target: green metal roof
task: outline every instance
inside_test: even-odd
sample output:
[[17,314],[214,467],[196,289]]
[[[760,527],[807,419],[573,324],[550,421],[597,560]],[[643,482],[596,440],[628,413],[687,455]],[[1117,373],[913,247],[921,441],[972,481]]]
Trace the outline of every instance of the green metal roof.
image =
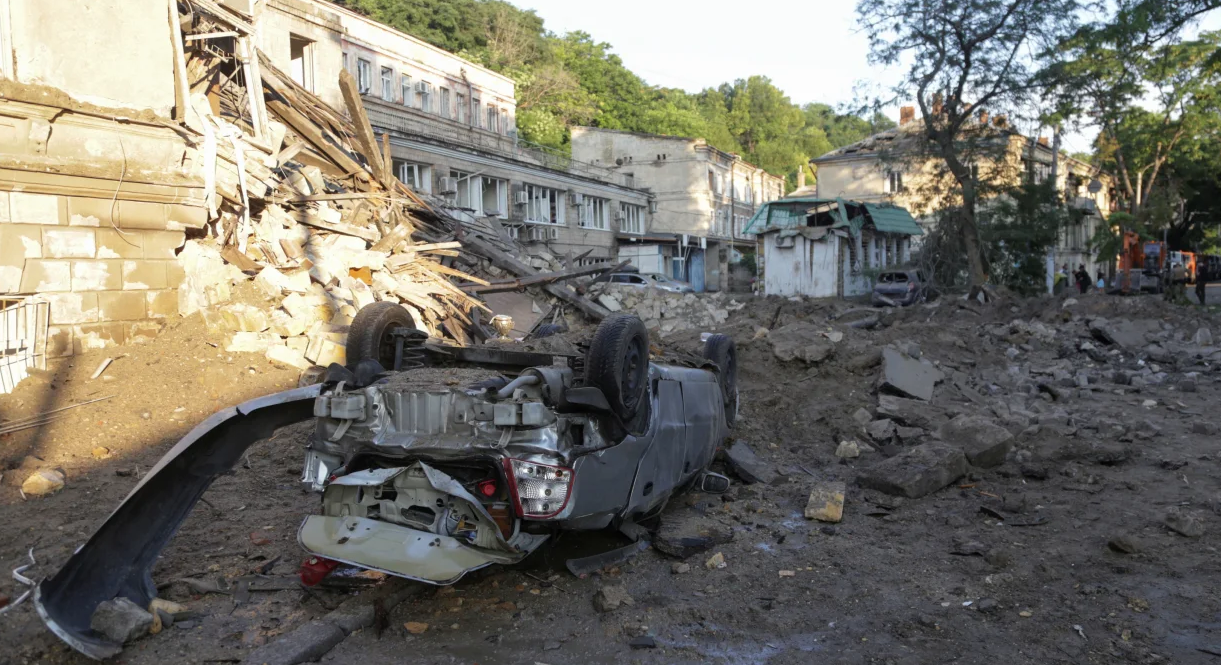
[[864,204],[875,227],[879,232],[913,235],[923,235],[923,230],[906,209],[901,207],[889,204],[881,204],[868,203]]
[[808,197],[782,199],[765,203],[759,208],[749,221],[743,232],[748,233],[757,233],[769,227],[779,227],[794,226],[804,224],[807,216],[806,211],[814,205],[821,203],[836,203],[831,199],[821,199]]
[[[866,221],[871,221],[879,232],[913,235],[923,235],[923,230],[906,209],[891,204],[863,203],[841,199],[825,199],[809,197],[801,197],[771,201],[761,205],[744,229],[744,233],[760,233],[768,229],[798,226],[804,225],[810,207],[821,204],[838,204],[835,211],[839,219],[831,228],[848,228],[852,234],[858,235]],[[867,213],[848,217],[848,205],[864,208]]]

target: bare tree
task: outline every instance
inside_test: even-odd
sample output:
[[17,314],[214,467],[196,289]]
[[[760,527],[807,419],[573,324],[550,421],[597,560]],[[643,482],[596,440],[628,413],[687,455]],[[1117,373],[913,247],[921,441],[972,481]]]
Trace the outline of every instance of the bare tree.
[[981,111],[1013,113],[1038,96],[1043,80],[1039,75],[1044,55],[1075,30],[1079,8],[1076,0],[860,0],[856,9],[871,44],[870,63],[906,70],[892,91],[897,100],[914,99],[920,111],[923,133],[933,154],[943,162],[960,190],[959,226],[964,250],[968,259],[973,297],[989,281],[980,244],[977,209],[980,194],[974,161],[979,154],[1002,146],[990,132],[975,131]]

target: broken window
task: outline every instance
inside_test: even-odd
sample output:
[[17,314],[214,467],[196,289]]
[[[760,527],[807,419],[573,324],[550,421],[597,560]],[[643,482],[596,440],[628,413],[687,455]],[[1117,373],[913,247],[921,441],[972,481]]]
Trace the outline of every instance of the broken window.
[[620,203],[620,210],[621,219],[620,224],[620,231],[624,233],[639,234],[643,234],[643,207],[625,203]]
[[455,197],[455,205],[460,208],[469,209],[474,209],[478,212],[475,203],[479,200],[476,182],[472,174],[455,170],[450,170],[450,178],[455,181],[457,193]]
[[480,179],[482,206],[482,212],[483,216],[507,217],[509,184],[506,180],[484,176]]
[[586,228],[601,230],[609,230],[608,207],[610,202],[605,199],[585,196],[580,211],[579,226]]
[[902,192],[904,188],[903,183],[902,172],[895,170],[887,170],[884,181],[884,193],[891,194]]
[[528,201],[525,220],[529,222],[558,225],[564,225],[563,191],[532,185],[525,185]]
[[395,166],[396,174],[401,182],[418,192],[431,193],[431,167],[424,164],[409,163],[395,159]]
[[[294,34],[290,34],[290,74],[293,81],[310,92],[314,92],[314,42]],[[347,66],[345,52],[344,57],[344,66]]]
[[360,94],[370,94],[372,87],[372,63],[368,60],[361,58],[357,58],[357,77],[358,89]]
[[384,101],[391,102],[395,101],[394,73],[393,69],[386,67],[381,67],[381,97]]

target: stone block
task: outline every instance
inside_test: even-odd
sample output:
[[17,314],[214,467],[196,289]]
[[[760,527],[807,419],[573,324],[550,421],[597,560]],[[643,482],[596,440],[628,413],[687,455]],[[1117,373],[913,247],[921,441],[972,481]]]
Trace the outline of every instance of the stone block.
[[177,250],[183,246],[185,241],[185,234],[181,231],[166,231],[162,232],[150,231],[142,233],[144,250],[143,258],[152,260],[163,259],[175,259]]
[[237,332],[262,332],[268,330],[271,324],[267,312],[257,307],[239,303],[222,306],[220,313],[228,329]]
[[824,522],[837,523],[842,520],[846,487],[843,482],[831,481],[817,484],[811,492],[803,515],[808,519],[812,519]]
[[818,363],[827,359],[834,351],[834,345],[817,326],[806,321],[799,321],[769,332],[768,340],[772,346],[773,355],[778,359],[785,362],[799,360],[809,363]]
[[126,323],[126,343],[131,344],[139,344],[148,342],[154,339],[160,334],[164,327],[163,323],[156,321],[139,321]]
[[613,296],[606,294],[598,296],[598,303],[612,313],[622,311],[622,306],[617,298]]
[[271,331],[277,335],[283,337],[296,337],[304,334],[308,327],[302,321],[293,317],[286,312],[280,309],[271,311],[270,318]]
[[19,192],[10,192],[10,201],[11,221],[15,223],[47,225],[59,225],[61,221],[61,197],[54,195]]
[[98,605],[91,617],[90,628],[115,643],[122,644],[136,640],[147,635],[154,625],[154,616],[125,597],[121,596],[104,602]]
[[10,265],[0,264],[0,294],[11,294],[20,292],[24,261],[20,264],[16,265]]
[[267,266],[254,277],[254,283],[268,298],[279,298],[288,285],[288,280],[286,276],[273,266]]
[[206,208],[176,204],[167,204],[165,214],[166,224],[165,229],[171,230],[202,229],[207,221],[208,217]]
[[96,254],[96,248],[94,231],[89,229],[55,228],[43,228],[43,256],[47,258],[94,258]]
[[138,201],[130,201],[122,200],[117,202],[118,224],[121,229],[163,230],[167,228],[166,221],[166,204]]
[[103,322],[99,323],[73,326],[73,350],[75,355],[88,350],[101,349],[126,343],[127,326],[121,322]]
[[117,202],[107,199],[80,197],[66,197],[67,219],[70,226],[105,228],[117,223]]
[[144,255],[144,234],[137,232],[131,232],[121,233],[113,228],[107,226],[95,230],[97,253],[95,258],[104,259],[141,259]]
[[122,264],[122,288],[129,290],[152,290],[169,288],[167,274],[167,266],[172,262],[164,261],[132,260],[124,260]]
[[318,366],[327,367],[334,363],[346,365],[346,348],[345,344],[323,336],[314,335],[308,338],[309,344],[305,352],[306,357]]
[[736,441],[726,452],[726,457],[730,467],[739,478],[748,483],[757,483],[768,484],[775,480],[777,475],[771,465],[759,459],[747,443],[743,441]]
[[130,321],[146,319],[148,317],[147,300],[144,293],[139,291],[108,291],[96,293],[101,319],[105,321]]
[[878,416],[888,418],[901,425],[926,429],[934,429],[944,418],[944,412],[940,409],[922,401],[901,398],[890,395],[879,395],[877,412]]
[[966,473],[967,462],[961,447],[944,443],[927,443],[908,450],[894,457],[885,460],[864,471],[858,478],[858,483],[863,488],[876,490],[888,494],[910,498],[920,498],[950,485]]
[[44,258],[42,250],[42,233],[45,227],[33,225],[15,224],[7,224],[0,227],[0,264],[21,267],[26,259],[33,259]]
[[166,279],[167,287],[173,289],[179,288],[185,280],[186,274],[182,265],[176,261],[166,264]]
[[0,191],[0,223],[7,223],[11,222],[10,207],[10,196],[8,191]]
[[266,357],[276,366],[303,371],[310,368],[314,365],[308,361],[303,354],[284,345],[278,345],[269,347],[266,353]]
[[304,354],[307,350],[310,342],[309,338],[305,336],[297,336],[293,337],[290,337],[284,340],[284,345],[290,349]]
[[122,261],[116,260],[97,260],[93,261],[72,261],[72,270],[71,291],[94,291],[119,290],[123,288],[122,271]]
[[235,332],[231,336],[224,350],[228,353],[259,353],[266,354],[272,345],[280,345],[279,337],[268,333],[252,332]]
[[163,290],[159,291],[148,291],[144,293],[148,315],[151,318],[165,318],[178,314],[178,295],[176,291],[172,290]]
[[978,416],[961,415],[943,426],[939,429],[940,438],[947,443],[961,447],[969,463],[976,467],[991,468],[1002,464],[1011,448],[1013,437],[1009,431],[992,421]]
[[43,260],[26,260],[24,270],[21,276],[19,291],[23,293],[40,293],[72,290],[72,283],[71,262],[67,261]]
[[879,390],[925,401],[931,400],[935,385],[944,378],[943,373],[933,365],[922,362],[891,348],[883,348],[882,353],[882,370],[879,379]]
[[47,332],[47,354],[49,358],[59,358],[71,356],[74,352],[73,335],[73,330],[71,326],[56,327],[52,325]]
[[64,293],[51,293],[46,296],[49,302],[50,316],[50,323],[54,325],[92,323],[98,322],[100,314],[98,294],[90,292],[77,293],[66,292]]

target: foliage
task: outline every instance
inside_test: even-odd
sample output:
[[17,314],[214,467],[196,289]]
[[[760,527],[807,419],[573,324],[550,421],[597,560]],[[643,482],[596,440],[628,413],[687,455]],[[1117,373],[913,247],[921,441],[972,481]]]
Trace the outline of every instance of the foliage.
[[1078,211],[1070,211],[1060,204],[1059,196],[1051,181],[1038,184],[1027,182],[1015,188],[981,211],[981,237],[987,262],[992,267],[991,276],[992,282],[1024,295],[1035,295],[1045,291],[1046,259],[1049,251],[1056,246],[1061,229],[1070,223],[1080,221]]

